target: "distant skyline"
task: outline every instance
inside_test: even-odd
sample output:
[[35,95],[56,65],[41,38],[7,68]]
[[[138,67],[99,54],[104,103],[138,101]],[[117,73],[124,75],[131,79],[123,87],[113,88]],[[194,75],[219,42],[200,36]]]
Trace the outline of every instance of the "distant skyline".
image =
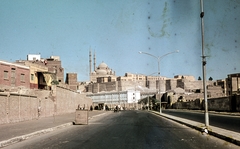
[[[103,61],[116,72],[116,76],[122,76],[127,72],[138,74],[150,75],[157,72],[157,61],[150,56],[137,53],[140,51],[146,52],[157,56],[161,56],[172,51],[179,50],[179,53],[168,55],[161,60],[160,66],[161,76],[165,77],[172,78],[176,75],[192,75],[197,79],[202,76],[200,6],[200,0],[122,0],[118,1],[108,0],[71,0],[67,1],[61,0],[43,0],[39,1],[25,0],[21,1],[17,0],[2,0],[0,7],[0,60],[11,62],[18,60],[26,60],[28,54],[41,54],[41,58],[48,58],[51,56],[60,56],[61,61],[66,73],[78,73],[78,81],[85,81],[89,80],[89,49],[96,53],[96,67]],[[227,74],[240,73],[240,0],[204,0],[205,43],[204,47],[207,58],[206,70],[207,78],[212,77],[214,80],[227,78]]]

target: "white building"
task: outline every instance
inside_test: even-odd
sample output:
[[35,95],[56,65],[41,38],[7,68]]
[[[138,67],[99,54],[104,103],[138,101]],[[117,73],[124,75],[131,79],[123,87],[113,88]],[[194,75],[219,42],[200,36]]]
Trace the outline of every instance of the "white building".
[[137,104],[140,99],[140,91],[130,90],[126,90],[128,91],[122,91],[102,92],[91,94],[86,95],[91,98],[93,102],[94,105],[98,105],[102,104],[103,105],[107,105],[111,108],[117,105],[121,105],[119,106],[124,107],[130,108],[131,107],[136,107]]
[[39,54],[28,54],[27,57],[28,62],[29,61],[33,61],[38,60],[40,61],[41,59],[41,55]]

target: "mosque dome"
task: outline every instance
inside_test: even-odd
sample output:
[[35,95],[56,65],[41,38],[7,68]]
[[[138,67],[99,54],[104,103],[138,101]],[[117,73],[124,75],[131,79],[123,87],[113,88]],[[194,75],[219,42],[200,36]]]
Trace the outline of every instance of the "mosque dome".
[[97,71],[96,69],[96,73],[99,75],[106,75],[107,73],[107,71],[102,69],[98,69]]
[[98,75],[104,75],[108,74],[108,69],[109,69],[106,63],[103,62],[97,67],[96,72]]
[[106,63],[102,62],[98,67],[100,69],[107,69],[108,67]]

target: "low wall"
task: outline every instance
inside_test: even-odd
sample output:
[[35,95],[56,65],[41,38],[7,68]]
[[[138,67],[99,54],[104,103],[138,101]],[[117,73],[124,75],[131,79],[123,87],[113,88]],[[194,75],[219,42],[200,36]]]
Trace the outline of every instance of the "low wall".
[[200,99],[195,99],[197,100],[186,102],[177,102],[172,105],[173,108],[176,109],[188,109],[197,110],[201,110],[202,108],[202,100]]
[[240,111],[240,95],[235,95],[231,97],[231,106],[233,111]]
[[84,94],[80,94],[71,90],[54,86],[52,91],[44,90],[31,90],[31,89],[23,94],[18,93],[0,92],[0,124],[17,122],[36,119],[43,117],[47,117],[51,116],[58,115],[75,112],[79,105],[88,109],[92,104],[92,100]]
[[55,115],[59,115],[69,113],[75,112],[75,111],[79,106],[84,107],[86,108],[84,109],[89,109],[89,108],[92,104],[92,99],[88,97],[87,98],[85,94],[80,94],[76,92],[66,88],[56,86],[52,86],[52,90],[50,91],[44,90],[40,90],[36,91],[38,99],[39,99],[39,105],[41,109],[40,117],[46,117]]
[[[229,97],[214,98],[208,99],[208,110],[211,111],[218,111],[235,112],[240,112],[240,95],[237,95]],[[193,110],[198,109],[202,109],[202,111],[205,107],[205,105],[204,100],[196,99],[196,100],[185,102],[179,102],[173,103],[172,108],[175,109],[191,109]]]
[[61,114],[75,112],[76,109],[80,106],[80,107],[84,107],[86,109],[90,109],[90,107],[92,104],[92,99],[88,97],[86,97],[86,94],[80,94],[76,92],[62,88],[58,87],[56,89],[56,108],[57,114]]
[[38,113],[37,109],[38,105],[38,101],[36,96],[20,94],[12,93],[0,93],[0,114],[1,112],[0,120],[0,124],[6,123],[10,123],[28,120],[37,119],[38,117]]
[[[229,97],[221,97],[223,98],[219,98],[209,99],[208,102],[208,110],[213,111],[231,111],[231,101]],[[203,102],[203,108],[205,108],[205,104]]]

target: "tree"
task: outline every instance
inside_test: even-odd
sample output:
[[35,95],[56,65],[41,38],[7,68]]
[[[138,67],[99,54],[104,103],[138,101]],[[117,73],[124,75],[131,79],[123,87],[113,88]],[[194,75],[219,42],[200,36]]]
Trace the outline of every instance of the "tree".
[[212,81],[214,79],[211,77],[210,76],[209,81]]
[[59,82],[56,80],[54,80],[50,83],[53,85],[59,85]]
[[200,76],[199,75],[198,80],[202,80]]

